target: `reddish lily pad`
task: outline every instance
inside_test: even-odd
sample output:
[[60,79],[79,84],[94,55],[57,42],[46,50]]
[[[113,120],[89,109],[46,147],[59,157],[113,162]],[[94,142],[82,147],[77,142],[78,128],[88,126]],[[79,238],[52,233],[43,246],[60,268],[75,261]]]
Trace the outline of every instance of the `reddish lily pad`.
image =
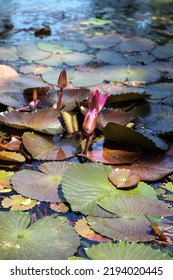
[[58,111],[51,108],[47,108],[37,111],[30,112],[12,111],[8,111],[0,113],[0,122],[1,122],[9,126],[14,127],[20,129],[24,129],[31,128],[37,131],[41,131],[41,132],[54,135],[58,133],[62,133],[63,129],[59,120],[58,119],[59,113]]
[[102,139],[91,145],[91,150],[88,151],[87,156],[92,160],[96,162],[101,162],[107,164],[129,164],[133,162],[138,159],[141,153],[139,149],[126,145],[118,143],[116,143],[113,141],[104,141],[104,139]]
[[110,174],[108,176],[109,180],[118,188],[128,188],[134,186],[140,182],[141,181],[141,177],[138,175],[130,175],[130,170],[126,169],[123,169],[117,168],[110,172]]
[[60,136],[50,137],[43,136],[33,133],[25,132],[22,138],[25,147],[32,156],[34,159],[41,160],[59,160],[66,159],[72,157],[78,153],[80,149],[80,143],[74,139],[61,139],[61,137]]
[[47,162],[40,165],[39,168],[40,171],[27,170],[23,170],[16,172],[15,176],[13,176],[12,184],[14,189],[19,193],[27,197],[41,201],[54,202],[60,202],[61,200],[58,194],[58,185],[59,187],[62,179],[62,176],[65,171],[71,164],[72,163],[58,162]]

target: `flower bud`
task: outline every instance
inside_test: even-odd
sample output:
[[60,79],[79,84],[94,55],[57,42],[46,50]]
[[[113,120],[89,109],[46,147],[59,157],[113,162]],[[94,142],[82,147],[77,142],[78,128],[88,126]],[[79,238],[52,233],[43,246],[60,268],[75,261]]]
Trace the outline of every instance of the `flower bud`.
[[58,80],[58,86],[60,89],[64,89],[67,85],[67,77],[66,70],[62,70],[60,73]]
[[83,126],[83,128],[87,134],[91,134],[93,132],[96,127],[97,121],[97,111],[95,108],[91,111],[90,109],[87,113],[84,120],[83,124],[82,128]]

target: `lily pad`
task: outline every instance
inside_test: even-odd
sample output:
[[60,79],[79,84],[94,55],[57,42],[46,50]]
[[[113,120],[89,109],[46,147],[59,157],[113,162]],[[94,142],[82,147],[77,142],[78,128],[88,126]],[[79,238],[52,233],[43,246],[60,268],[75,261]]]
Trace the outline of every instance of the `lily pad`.
[[116,49],[119,51],[128,53],[129,52],[137,52],[150,51],[154,48],[156,44],[151,40],[146,38],[134,36],[135,37],[127,38],[129,39],[124,39],[118,46]]
[[41,160],[59,160],[66,159],[72,157],[77,154],[80,150],[80,143],[74,139],[63,139],[62,140],[60,136],[50,137],[46,137],[33,133],[25,132],[22,138],[25,147],[32,156],[34,159]]
[[168,147],[165,141],[160,138],[148,133],[144,134],[146,133],[138,132],[130,128],[114,123],[110,122],[106,126],[103,131],[104,133],[105,138],[111,140],[116,141],[122,143],[140,147],[147,150],[159,150],[157,149],[167,150]]
[[113,244],[112,242],[102,243],[93,246],[89,248],[86,248],[85,251],[90,260],[96,260],[168,260],[172,259],[172,258],[168,252],[164,252],[161,250],[156,249],[152,248],[152,246],[134,242],[130,243],[127,243],[123,241],[121,242],[116,243],[118,244]]
[[61,66],[63,64],[63,60],[61,59],[63,59],[62,55],[56,53],[52,53],[54,54],[51,54],[48,58],[42,59],[38,61],[39,60],[35,60],[36,63],[48,66]]
[[10,185],[10,181],[12,177],[14,174],[14,173],[9,171],[9,172],[2,170],[0,170],[0,193],[3,189],[7,189],[12,188],[11,183]]
[[41,201],[54,202],[59,202],[62,200],[59,198],[58,191],[58,187],[59,187],[62,180],[62,176],[64,172],[71,164],[72,163],[58,162],[47,162],[40,165],[39,168],[40,171],[26,170],[17,171],[12,181],[13,188],[19,193],[27,197]]
[[71,82],[74,87],[87,87],[97,85],[103,82],[104,78],[105,77],[101,74],[97,72],[89,72],[88,71],[87,76],[85,72],[75,71],[73,76],[72,77],[70,82]]
[[16,61],[18,59],[17,50],[15,46],[7,46],[3,47],[0,47],[0,60],[7,61]]
[[0,65],[0,78],[1,80],[4,79],[2,80],[6,79],[10,79],[9,80],[14,78],[15,77],[19,76],[19,75],[16,71],[16,70],[9,66],[5,65]]
[[135,189],[129,190],[126,192],[116,189],[114,185],[110,182],[108,178],[108,174],[113,170],[111,166],[107,166],[99,163],[95,164],[91,163],[92,164],[73,164],[64,174],[62,182],[62,188],[64,195],[66,199],[70,204],[73,211],[78,211],[88,215],[99,216],[104,215],[111,216],[111,213],[104,213],[107,211],[101,211],[101,207],[98,206],[98,203],[101,202],[104,197],[109,197],[113,195],[121,195],[122,193],[128,195],[141,195],[153,197],[157,197],[152,187],[151,186],[145,185],[139,183]]
[[88,63],[92,61],[93,60],[93,56],[91,55],[79,52],[72,52],[74,53],[64,55],[63,58],[63,62],[70,66],[74,66],[87,64]]
[[18,162],[23,162],[25,161],[25,157],[22,154],[14,152],[6,151],[0,151],[0,160],[5,161],[13,162],[20,163]]
[[170,42],[166,44],[161,46],[157,46],[153,51],[153,53],[157,58],[164,59],[168,58],[173,57],[173,53],[172,42]]
[[121,65],[111,66],[104,66],[99,68],[100,73],[103,75],[105,80],[111,82],[124,82],[127,80],[131,82],[133,81],[137,81],[144,84],[154,82],[160,79],[160,73],[151,66],[137,66],[133,65],[127,66]]
[[108,217],[104,218],[96,217],[88,217],[87,219],[89,224],[92,229],[101,234],[110,238],[118,240],[137,241],[147,241],[152,240],[155,238],[152,232],[151,223],[146,217],[146,215],[151,214],[162,216],[172,216],[173,210],[170,205],[156,199],[152,199],[148,197],[138,196],[127,196],[121,195],[116,197],[114,196],[109,197],[105,197],[99,204],[103,208],[108,211],[117,215],[117,217]]
[[31,219],[28,213],[22,212],[17,212],[10,211],[6,212],[0,212],[0,242],[2,246],[0,248],[0,259],[13,260],[37,260],[52,260],[50,259],[59,260],[63,260],[74,254],[80,244],[79,237],[75,232],[73,228],[68,225],[68,220],[64,217],[58,217],[58,219],[53,218],[48,216],[40,219],[32,224],[31,223]]
[[4,198],[2,202],[3,209],[4,208],[10,208],[10,210],[15,211],[19,211],[17,210],[23,211],[31,209],[35,206],[37,202],[36,200],[32,200],[29,198],[24,197],[21,195],[12,195],[12,196]]
[[42,60],[43,59],[48,58],[51,54],[51,53],[43,51],[39,49],[38,49],[36,45],[22,45],[17,47],[17,52],[20,57],[28,61]]
[[54,134],[62,133],[63,131],[62,125],[58,119],[59,113],[58,111],[47,107],[47,108],[40,110],[31,112],[12,111],[8,111],[0,113],[0,122],[6,125],[17,128],[18,129],[27,129],[29,128],[48,134],[56,135]]
[[85,41],[91,49],[92,48],[105,49],[116,46],[116,45],[120,43],[121,41],[122,40],[120,35],[116,34],[114,35],[96,35],[92,37],[86,38]]
[[47,42],[43,41],[42,41],[37,44],[38,48],[44,51],[52,53],[66,54],[72,52],[72,50],[67,46],[61,42],[45,41]]
[[158,83],[154,84],[146,86],[145,90],[147,94],[148,94],[151,96],[148,98],[160,101],[163,103],[168,104],[173,104],[173,97],[172,93],[173,83]]
[[107,50],[99,50],[101,51],[97,52],[96,56],[98,61],[100,61],[111,64],[116,64],[114,65],[121,64],[126,64],[128,63],[127,59],[123,56],[123,54],[113,51]]

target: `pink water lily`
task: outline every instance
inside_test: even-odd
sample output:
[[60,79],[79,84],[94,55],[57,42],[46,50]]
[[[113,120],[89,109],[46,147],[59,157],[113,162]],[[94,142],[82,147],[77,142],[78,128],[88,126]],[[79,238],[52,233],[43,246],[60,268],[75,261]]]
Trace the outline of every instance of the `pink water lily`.
[[85,131],[87,134],[91,134],[94,130],[96,128],[97,120],[97,110],[94,108],[93,110],[89,110],[86,115],[83,123],[83,126],[82,126]]
[[103,98],[101,100],[101,95],[99,91],[97,90],[95,91],[90,93],[90,95],[88,101],[89,110],[93,110],[95,108],[99,114],[100,110],[101,111],[105,104],[108,97],[108,93],[107,92],[104,96],[103,94]]

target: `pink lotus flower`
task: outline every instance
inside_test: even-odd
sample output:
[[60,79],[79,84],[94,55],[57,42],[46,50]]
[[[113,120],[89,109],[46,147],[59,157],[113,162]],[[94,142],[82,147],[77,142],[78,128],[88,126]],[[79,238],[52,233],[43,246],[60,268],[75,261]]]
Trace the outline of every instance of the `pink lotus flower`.
[[87,134],[91,134],[94,130],[96,128],[97,118],[97,110],[94,108],[93,110],[89,110],[86,115],[83,123],[83,126],[82,126],[85,131]]
[[89,98],[88,102],[89,108],[89,110],[93,110],[95,108],[99,114],[100,110],[101,111],[105,104],[108,97],[108,93],[106,93],[103,97],[101,101],[101,95],[99,91],[97,89],[95,92],[91,92]]

